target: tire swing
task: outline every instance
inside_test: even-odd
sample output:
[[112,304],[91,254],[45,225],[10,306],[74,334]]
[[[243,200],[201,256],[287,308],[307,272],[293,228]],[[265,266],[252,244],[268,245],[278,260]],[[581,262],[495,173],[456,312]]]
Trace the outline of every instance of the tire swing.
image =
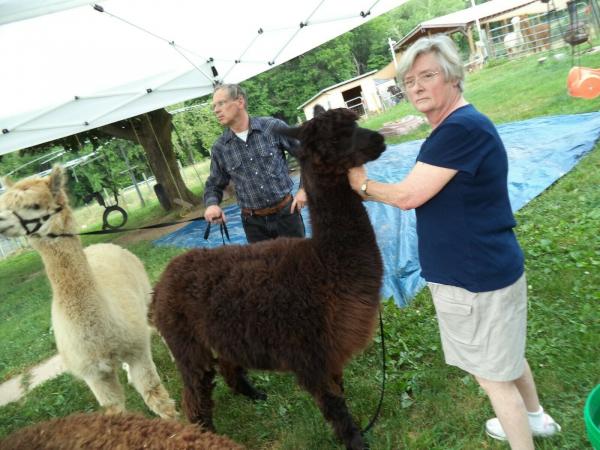
[[[85,195],[83,199],[84,203],[90,203],[94,198],[98,204],[104,208],[102,219],[102,230],[116,230],[122,227],[127,223],[128,217],[127,213],[118,203],[118,191],[109,167],[104,166],[99,160],[97,163],[104,172],[106,173],[111,185],[110,188],[113,194],[115,201],[114,205],[107,205],[100,191],[95,191],[90,187],[89,193]],[[115,212],[120,215],[120,220],[118,224],[112,225],[109,220],[109,216]],[[80,150],[82,150],[83,146],[77,135],[75,135]],[[92,159],[92,161],[99,159],[99,157]],[[81,164],[83,165],[89,163],[90,161]]]
[[[103,215],[103,230],[109,229],[114,230],[118,229],[122,227],[127,223],[128,217],[127,212],[121,207],[117,204],[111,205],[105,208]],[[115,212],[119,213],[121,216],[121,221],[116,225],[112,225],[109,221],[109,215]]]
[[[118,197],[115,191],[113,189],[113,193],[115,200],[115,204],[107,206],[101,193],[99,192],[94,192],[87,195],[84,200],[87,203],[93,199],[97,201],[99,205],[105,208],[102,217],[102,230],[116,230],[122,227],[127,223],[128,215],[124,209],[118,205]],[[109,220],[109,216],[112,214],[114,218],[116,213],[120,214],[120,219],[119,223],[112,225]]]

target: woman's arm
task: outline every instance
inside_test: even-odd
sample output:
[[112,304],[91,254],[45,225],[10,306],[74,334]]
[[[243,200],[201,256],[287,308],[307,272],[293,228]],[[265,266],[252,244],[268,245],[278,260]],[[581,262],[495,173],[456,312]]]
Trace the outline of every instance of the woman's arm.
[[[406,210],[413,209],[422,205],[437,194],[456,174],[457,170],[432,165],[421,162],[417,162],[405,179],[397,183],[384,183],[368,179],[364,166],[350,169],[348,176],[352,188],[367,200],[382,202]],[[366,184],[366,195],[360,188]]]

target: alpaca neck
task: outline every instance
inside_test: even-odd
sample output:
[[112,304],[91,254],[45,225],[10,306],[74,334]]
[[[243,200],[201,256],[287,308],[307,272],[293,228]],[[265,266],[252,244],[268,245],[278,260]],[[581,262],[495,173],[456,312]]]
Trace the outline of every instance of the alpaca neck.
[[[345,174],[340,176],[334,183],[326,183],[320,182],[320,177],[316,176],[307,182],[309,189],[308,193],[312,232],[312,238],[323,248],[335,247],[361,249],[376,246],[375,235],[361,198],[351,188]],[[348,242],[352,242],[353,246],[348,246]]]
[[96,288],[92,273],[79,238],[75,237],[49,239],[45,238],[31,238],[31,244],[41,255],[45,266],[46,272],[51,284],[55,302],[60,306],[69,307],[83,308],[82,299],[91,298]]
[[[320,260],[328,270],[335,270],[345,279],[360,287],[356,298],[363,298],[368,304],[378,305],[380,285],[383,274],[383,263],[372,226],[362,200],[351,188],[345,173],[336,180],[323,183],[319,177],[306,177],[308,170],[304,171],[311,221],[313,247]],[[325,180],[330,179],[328,175]]]

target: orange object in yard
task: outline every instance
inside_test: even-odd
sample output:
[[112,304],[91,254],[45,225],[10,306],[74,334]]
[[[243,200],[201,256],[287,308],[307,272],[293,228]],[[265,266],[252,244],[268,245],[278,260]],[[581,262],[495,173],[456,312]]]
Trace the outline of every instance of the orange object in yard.
[[588,99],[592,99],[600,95],[600,69],[594,69],[582,67],[573,67],[570,71],[567,78],[567,83],[568,93],[572,96]]

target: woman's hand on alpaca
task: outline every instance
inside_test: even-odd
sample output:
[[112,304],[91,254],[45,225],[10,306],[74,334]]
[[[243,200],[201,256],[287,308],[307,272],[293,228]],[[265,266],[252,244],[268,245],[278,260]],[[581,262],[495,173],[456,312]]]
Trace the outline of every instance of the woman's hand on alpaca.
[[305,205],[307,201],[307,196],[305,190],[302,188],[300,188],[295,195],[292,203],[291,206],[290,212],[293,213],[297,208],[298,212],[301,212],[301,210]]
[[361,186],[366,182],[367,178],[367,174],[365,166],[356,167],[352,168],[348,171],[348,177],[350,185],[354,191],[362,195]]
[[225,215],[222,209],[217,205],[211,205],[206,208],[204,213],[204,217],[207,222],[214,223],[225,223],[226,219]]

